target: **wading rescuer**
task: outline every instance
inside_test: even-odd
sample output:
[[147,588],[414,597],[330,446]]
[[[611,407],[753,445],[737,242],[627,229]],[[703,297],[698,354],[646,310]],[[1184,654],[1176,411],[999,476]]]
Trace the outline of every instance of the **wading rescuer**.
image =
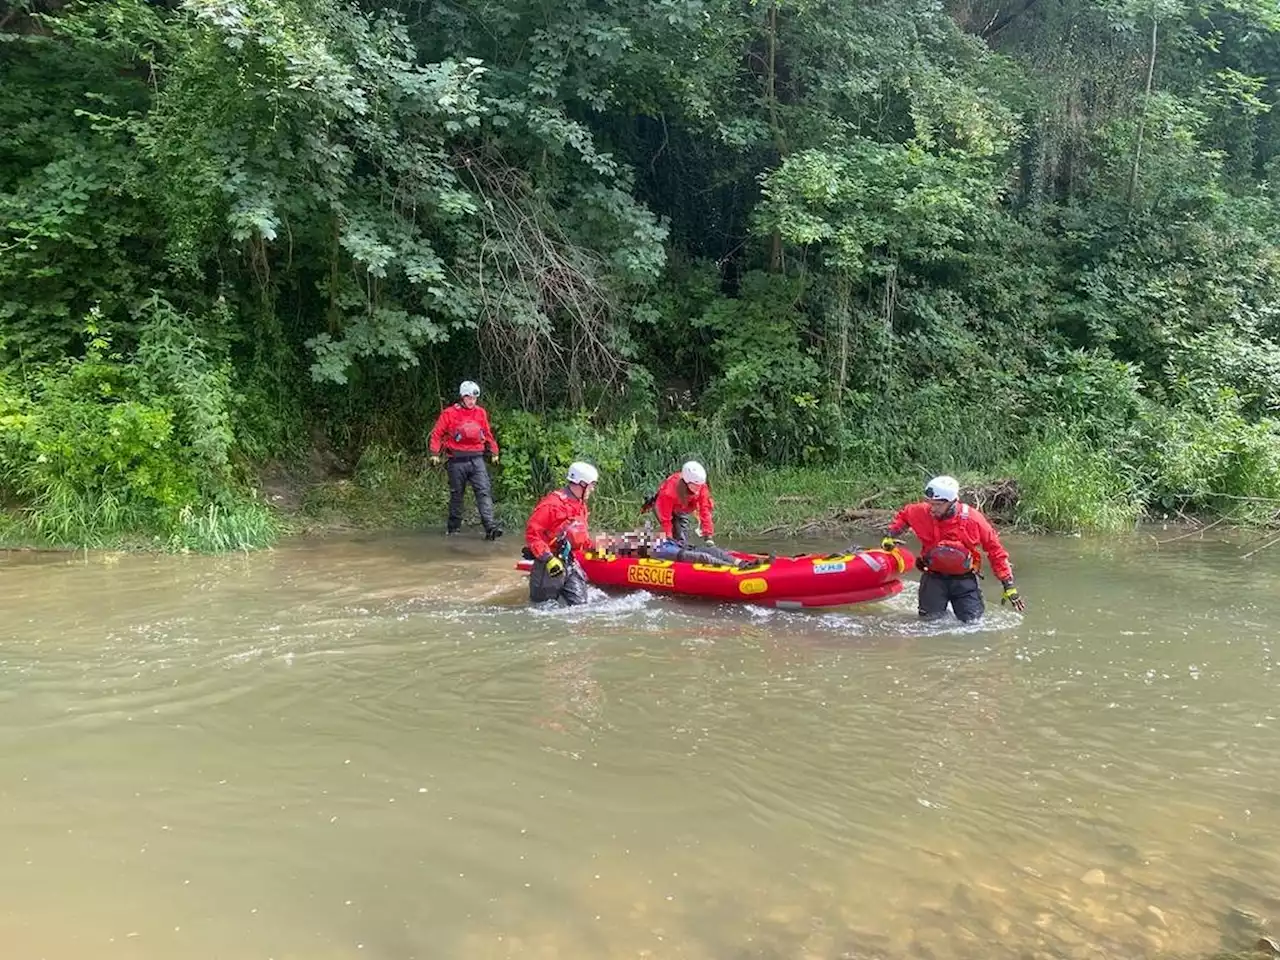
[[486,411],[478,405],[479,385],[470,380],[462,382],[459,388],[459,400],[442,411],[431,432],[429,444],[432,464],[439,465],[442,452],[446,456],[450,490],[447,536],[460,531],[465,487],[471,485],[487,540],[494,540],[504,533],[495,520],[490,481],[484,460],[487,448],[495,465],[499,462],[499,448],[490,426]]
[[924,490],[925,500],[905,506],[893,518],[882,541],[882,548],[892,551],[899,542],[896,537],[909,527],[920,541],[921,549],[916,565],[922,572],[918,596],[918,609],[921,617],[932,619],[945,615],[949,604],[962,623],[976,622],[984,615],[985,606],[979,581],[982,560],[981,551],[985,551],[995,574],[1003,586],[1002,603],[1008,602],[1019,612],[1025,611],[1025,603],[1014,584],[1013,572],[1008,555],[991,523],[973,506],[959,502],[959,482],[951,476],[939,476],[930,481]]
[[530,573],[530,598],[534,603],[556,599],[563,605],[579,605],[587,602],[587,585],[585,576],[573,558],[573,551],[592,546],[588,531],[588,501],[598,481],[598,472],[594,466],[583,462],[574,462],[568,469],[566,487],[550,492],[536,506],[526,525],[526,546],[533,563]]

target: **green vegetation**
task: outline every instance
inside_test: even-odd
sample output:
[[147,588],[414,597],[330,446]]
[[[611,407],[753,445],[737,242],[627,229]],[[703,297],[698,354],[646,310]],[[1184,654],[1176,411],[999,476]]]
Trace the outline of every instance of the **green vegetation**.
[[[915,483],[878,488],[869,482],[849,479],[842,467],[757,468],[748,474],[732,474],[715,482],[717,535],[735,538],[826,531],[849,522],[884,520],[884,513],[919,495]],[[386,469],[374,472],[361,468],[352,478],[315,485],[291,525],[300,532],[338,528],[383,528],[394,525],[444,530],[448,493],[441,475],[410,459],[397,457],[386,460]],[[590,503],[593,527],[610,531],[631,530],[644,525],[639,506],[656,485],[627,489],[606,478]],[[518,536],[537,499],[533,495],[518,490],[500,501],[497,512],[513,536]],[[468,493],[464,522],[479,526],[473,502]],[[850,505],[861,505],[865,510],[851,512]],[[493,471],[496,478],[506,479],[502,470]]]
[[1019,519],[1035,527],[1050,530],[1091,529],[1101,531],[1120,531],[1133,526],[1141,514],[1142,504],[1137,492],[1131,485],[1125,471],[1107,452],[1090,448],[1084,441],[1072,436],[1043,440],[1028,450],[1018,472],[1021,479]]
[[[831,515],[839,505],[891,506],[931,473],[1018,480],[1017,520],[1043,529],[1123,529],[1143,514],[1214,513],[1244,523],[1273,523],[1280,502],[1280,19],[1271,0],[866,0],[654,0],[648,3],[349,0],[0,0],[0,536],[9,542],[140,545],[199,550],[252,548],[308,523],[436,522],[444,481],[422,470],[426,430],[461,378],[480,379],[504,449],[496,486],[509,522],[577,456],[595,460],[605,475],[596,511],[610,524],[630,518],[638,495],[690,455],[708,464],[727,521],[744,533]],[[347,468],[308,488],[302,512],[282,519],[261,490],[264,471],[304,471],[320,450]]]

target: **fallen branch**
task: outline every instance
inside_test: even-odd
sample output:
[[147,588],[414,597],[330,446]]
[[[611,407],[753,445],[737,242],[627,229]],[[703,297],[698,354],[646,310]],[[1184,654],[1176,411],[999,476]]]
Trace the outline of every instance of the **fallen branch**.
[[1202,525],[1201,521],[1195,518],[1189,516],[1181,510],[1179,509],[1175,511],[1180,518],[1185,522],[1190,525],[1197,528]]
[[872,502],[876,501],[888,491],[881,490],[864,498],[860,501],[851,509],[854,511],[862,510],[870,506]]
[[860,505],[856,507],[838,511],[833,518],[837,523],[868,522],[879,524],[886,524],[893,515],[893,510],[878,508],[868,508]]
[[976,487],[962,493],[968,493],[965,499],[987,515],[1007,518],[1012,516],[1020,498],[1020,492],[1016,479],[1006,478]]
[[1224,515],[1206,526],[1201,527],[1198,523],[1197,528],[1183,534],[1163,540],[1156,539],[1157,546],[1175,542],[1198,535],[1202,535],[1222,523],[1228,519],[1228,515]]
[[1204,496],[1210,496],[1215,499],[1221,499],[1245,502],[1270,503],[1280,505],[1280,498],[1234,495],[1219,493],[1209,494],[1195,493],[1187,493],[1183,494],[1170,494],[1172,498],[1191,501]]
[[1258,553],[1280,542],[1280,537],[1275,537],[1262,546],[1243,555],[1241,559],[1246,560],[1251,558]]

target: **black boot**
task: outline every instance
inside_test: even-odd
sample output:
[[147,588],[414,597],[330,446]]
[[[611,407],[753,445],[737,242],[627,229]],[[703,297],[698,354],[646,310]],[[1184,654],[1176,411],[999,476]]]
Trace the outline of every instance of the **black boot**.
[[494,541],[503,535],[503,529],[497,525],[488,529],[485,534],[485,541]]

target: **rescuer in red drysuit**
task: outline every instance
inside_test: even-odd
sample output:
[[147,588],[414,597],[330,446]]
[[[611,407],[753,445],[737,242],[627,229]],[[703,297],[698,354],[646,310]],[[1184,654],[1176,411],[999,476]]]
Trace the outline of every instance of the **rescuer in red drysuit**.
[[463,381],[459,389],[459,400],[442,411],[431,432],[429,443],[432,465],[440,464],[442,451],[447,459],[446,469],[449,477],[450,494],[447,535],[454,535],[461,527],[463,501],[467,484],[471,484],[487,541],[496,539],[504,533],[495,520],[490,480],[483,458],[488,447],[493,464],[499,463],[499,447],[489,423],[486,411],[478,405],[479,385],[472,381]]
[[695,460],[685,463],[680,471],[672,474],[663,481],[655,495],[645,502],[644,509],[652,507],[664,534],[682,546],[687,546],[691,515],[696,511],[702,535],[706,544],[713,546],[714,522],[713,518],[714,504],[709,487],[705,468]]
[[985,605],[979,582],[983,550],[987,554],[995,574],[1003,586],[1002,603],[1009,602],[1019,612],[1025,611],[1025,603],[1015,586],[1009,557],[993,527],[977,508],[960,502],[958,481],[948,475],[932,479],[925,489],[925,500],[905,506],[893,518],[882,541],[882,548],[892,551],[899,542],[896,537],[909,528],[920,541],[921,551],[916,563],[922,574],[918,596],[918,609],[921,617],[932,619],[945,615],[949,604],[962,622],[975,622],[984,615]]
[[588,531],[588,501],[598,481],[598,471],[591,464],[576,462],[569,466],[566,487],[548,493],[536,506],[526,525],[526,546],[533,563],[530,573],[530,598],[534,603],[556,599],[563,605],[577,605],[587,602],[587,585],[585,576],[573,557],[574,550],[592,546]]
[[[659,541],[650,548],[649,555],[655,558],[707,564],[721,564],[743,568],[758,565],[759,559],[742,560],[716,546],[713,539],[714,527],[714,506],[704,466],[695,461],[687,461],[679,472],[671,474],[659,487],[657,493],[645,501],[641,511],[653,510],[667,539]],[[690,548],[688,540],[691,517],[696,511],[704,542],[702,548]]]

